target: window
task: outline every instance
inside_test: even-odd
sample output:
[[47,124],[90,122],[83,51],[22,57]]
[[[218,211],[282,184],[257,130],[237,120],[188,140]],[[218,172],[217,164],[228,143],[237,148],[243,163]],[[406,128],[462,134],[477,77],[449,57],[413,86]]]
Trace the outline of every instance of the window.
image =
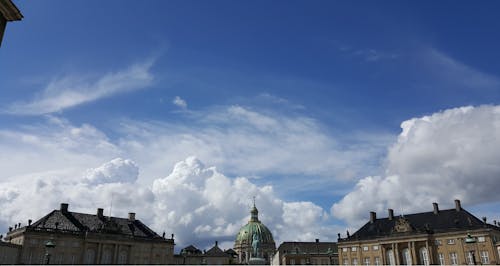
[[111,251],[110,249],[104,249],[103,253],[102,254],[101,260],[101,264],[111,264],[111,258],[112,260]]
[[342,252],[347,252],[348,250],[348,248],[344,247],[343,249],[342,247]]
[[442,241],[440,240],[435,240],[435,245],[437,246],[442,245]]
[[364,260],[364,264],[367,265],[371,265],[370,258],[369,257],[365,257]]
[[489,256],[488,251],[481,251],[481,260],[482,264],[489,264]]
[[348,259],[343,259],[343,265],[348,265],[349,263],[348,264]]
[[450,264],[453,265],[458,265],[458,257],[456,252],[451,252],[450,255]]
[[439,253],[438,256],[439,260],[439,264],[441,265],[445,265],[445,259],[443,254],[441,253]]
[[300,259],[300,263],[301,265],[305,265],[305,260],[304,259]]
[[424,247],[422,247],[419,251],[420,259],[420,263],[424,265],[429,265],[429,258],[427,249]]
[[369,249],[369,247],[367,246],[363,246],[363,251],[368,251]]
[[476,239],[478,239],[478,242],[485,242],[485,237],[484,236],[480,236]]
[[403,263],[405,265],[412,265],[412,260],[411,256],[410,251],[408,248],[404,248],[406,249],[403,249],[402,253]]
[[358,265],[358,262],[357,258],[353,258],[352,261],[352,265]]
[[474,262],[474,258],[473,251],[468,251],[466,255],[467,264],[469,265],[473,265],[475,264]]
[[295,265],[295,259],[290,259],[290,263],[291,265]]
[[455,244],[455,239],[448,239],[447,242],[447,244],[451,245]]
[[374,265],[378,266],[379,264],[380,266],[380,258],[378,257],[374,257]]
[[351,247],[351,251],[353,252],[357,251],[357,247]]
[[395,260],[395,258],[394,253],[392,249],[388,249],[386,253],[387,257],[387,261],[389,265],[396,265]]
[[120,251],[118,258],[118,264],[126,264],[128,263],[127,260],[128,255],[126,251],[125,250],[121,250],[123,251]]
[[83,264],[95,264],[95,251],[92,249],[88,249],[86,253],[85,259],[85,263]]
[[379,250],[379,246],[377,245],[373,246],[372,248],[374,251]]

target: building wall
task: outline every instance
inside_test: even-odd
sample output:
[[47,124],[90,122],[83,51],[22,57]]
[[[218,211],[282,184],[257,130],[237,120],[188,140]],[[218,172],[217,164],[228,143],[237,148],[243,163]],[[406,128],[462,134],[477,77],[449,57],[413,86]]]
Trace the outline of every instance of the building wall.
[[[339,264],[359,265],[368,263],[372,265],[377,265],[376,257],[378,260],[379,264],[391,264],[389,257],[392,249],[395,264],[404,264],[406,256],[411,260],[412,264],[425,264],[426,262],[422,256],[422,251],[427,249],[427,264],[438,264],[443,263],[448,265],[455,264],[467,264],[471,261],[472,257],[469,252],[473,252],[476,263],[486,262],[485,255],[487,255],[487,264],[495,264],[500,262],[498,252],[494,244],[500,241],[500,236],[498,231],[485,229],[471,232],[463,231],[430,235],[410,235],[402,237],[389,237],[372,240],[358,241],[339,242]],[[476,239],[476,243],[470,244],[465,242],[465,238],[469,232]]]
[[46,263],[47,258],[45,244],[49,239],[57,245],[51,250],[50,261],[51,264],[157,264],[174,264],[173,256],[174,246],[173,242],[140,240],[109,234],[87,233],[86,235],[69,233],[55,232],[24,231],[12,235],[11,243],[22,245],[22,249],[19,262],[23,264],[37,264]]
[[19,256],[21,252],[21,246],[9,243],[6,243],[1,240],[0,241],[0,264],[17,264],[19,259]]

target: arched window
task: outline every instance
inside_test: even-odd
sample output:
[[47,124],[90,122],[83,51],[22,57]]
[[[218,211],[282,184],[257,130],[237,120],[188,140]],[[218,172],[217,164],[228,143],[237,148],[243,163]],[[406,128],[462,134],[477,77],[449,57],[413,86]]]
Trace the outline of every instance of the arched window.
[[419,252],[420,258],[420,263],[423,265],[429,265],[429,258],[428,251],[425,247],[421,247],[423,248],[420,248]]
[[388,265],[396,265],[395,257],[394,255],[394,251],[392,249],[388,249],[386,252],[386,257],[388,258],[386,258]]
[[406,265],[412,265],[412,260],[410,250],[407,248],[406,248],[402,250],[402,255],[403,263],[401,264]]

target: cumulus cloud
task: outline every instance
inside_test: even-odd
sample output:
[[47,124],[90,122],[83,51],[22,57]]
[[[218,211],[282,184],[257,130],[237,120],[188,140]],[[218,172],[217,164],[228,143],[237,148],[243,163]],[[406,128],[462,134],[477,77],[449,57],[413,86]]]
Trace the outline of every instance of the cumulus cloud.
[[[176,163],[171,173],[165,177],[154,180],[152,186],[136,184],[138,168],[134,162],[118,158],[105,163],[98,167],[89,169],[78,178],[62,173],[55,173],[29,177],[32,181],[24,184],[25,179],[0,183],[0,208],[2,212],[0,224],[5,231],[6,225],[39,218],[63,202],[69,202],[71,210],[92,213],[99,207],[105,207],[105,213],[113,200],[113,216],[125,216],[127,212],[133,211],[137,213],[137,218],[150,225],[159,233],[164,231],[176,234],[176,242],[180,247],[190,244],[196,244],[203,248],[212,244],[215,238],[230,247],[240,227],[248,221],[251,199],[254,195],[260,212],[260,218],[273,232],[277,242],[284,240],[309,240],[320,237],[325,238],[333,237],[332,229],[323,225],[328,214],[318,206],[310,202],[286,202],[275,196],[272,186],[257,186],[244,177],[230,178],[222,174],[214,167],[207,167],[194,156]],[[34,201],[37,204],[26,204]]]
[[339,202],[333,205],[331,211],[336,217],[344,219],[352,223],[358,223],[367,219],[369,211],[383,211],[389,208],[406,212],[421,211],[429,211],[432,202],[437,202],[449,208],[455,199],[460,199],[467,205],[486,203],[499,202],[500,197],[496,190],[500,173],[500,166],[497,161],[500,156],[500,106],[487,106],[473,107],[469,106],[442,111],[431,115],[404,121],[401,125],[402,131],[396,143],[390,147],[387,159],[386,176],[371,176],[361,179],[356,185],[354,189]]
[[150,71],[155,60],[149,60],[145,62],[134,64],[127,68],[116,72],[110,72],[98,77],[88,77],[77,75],[69,75],[57,78],[51,81],[33,100],[26,102],[16,102],[6,108],[5,112],[13,114],[26,115],[37,115],[53,113],[82,104],[93,101],[116,94],[145,88],[151,84],[153,80],[153,76]]
[[183,109],[186,109],[187,107],[187,102],[185,100],[178,96],[175,96],[175,97],[172,102],[175,105]]

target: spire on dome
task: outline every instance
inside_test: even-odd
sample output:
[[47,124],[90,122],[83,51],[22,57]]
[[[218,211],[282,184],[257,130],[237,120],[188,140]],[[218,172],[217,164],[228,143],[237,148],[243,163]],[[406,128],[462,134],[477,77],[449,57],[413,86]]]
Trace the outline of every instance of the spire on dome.
[[250,212],[251,213],[251,217],[250,221],[253,222],[259,222],[258,215],[258,211],[255,204],[255,195],[253,198],[253,206]]

